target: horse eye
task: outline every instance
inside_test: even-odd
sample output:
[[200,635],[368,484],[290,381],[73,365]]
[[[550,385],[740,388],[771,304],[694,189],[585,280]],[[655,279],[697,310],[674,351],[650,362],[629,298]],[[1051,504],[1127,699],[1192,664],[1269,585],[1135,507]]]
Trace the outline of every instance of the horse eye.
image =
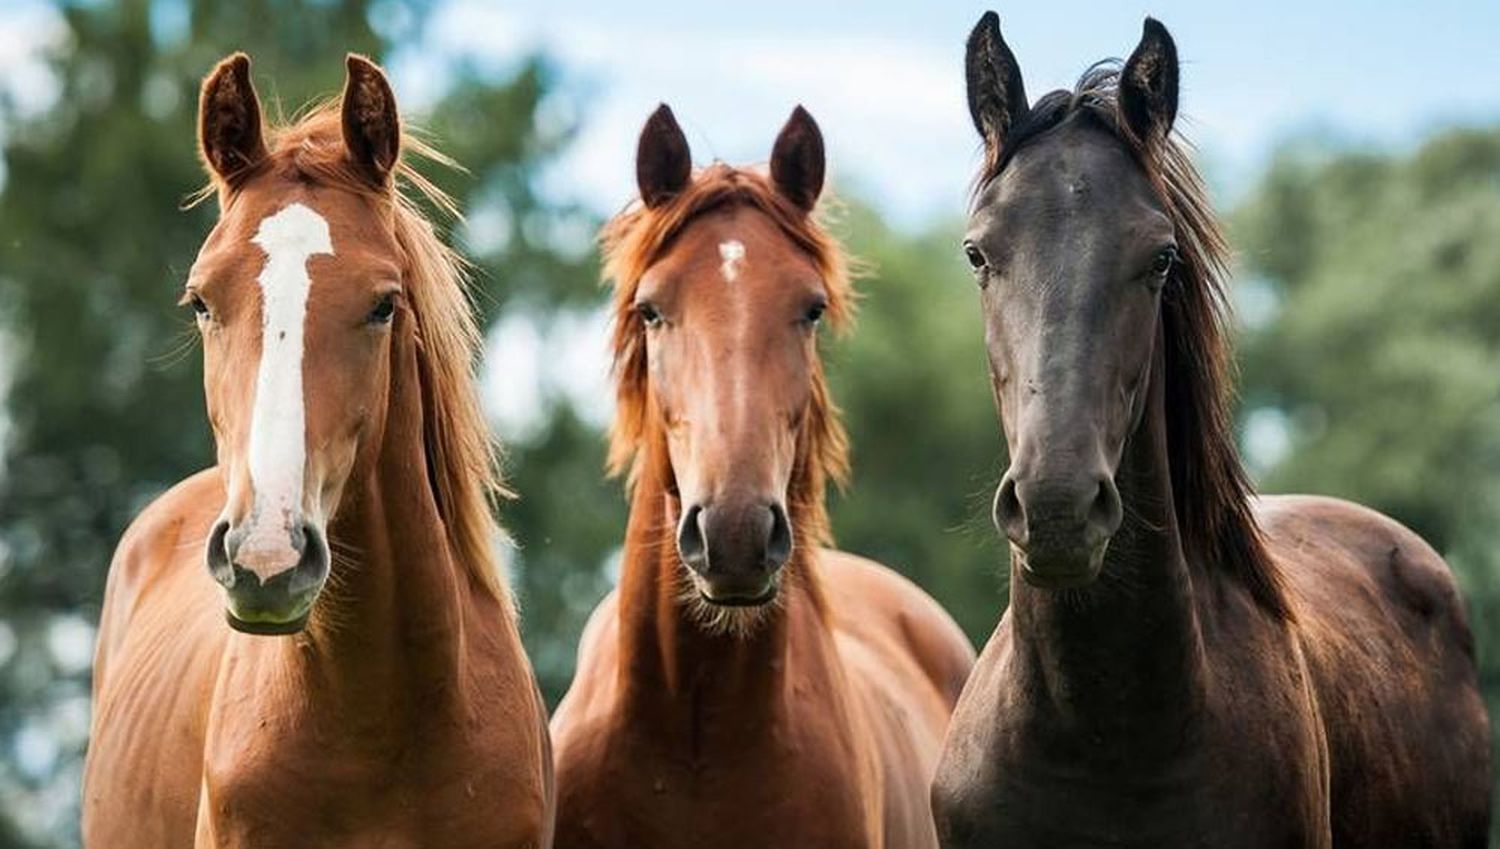
[[395,310],[394,294],[384,295],[367,317],[370,324],[387,324],[392,320]]
[[208,318],[210,312],[208,307],[199,295],[195,293],[190,293],[188,301],[196,316],[201,319]]
[[636,311],[644,323],[649,327],[655,327],[660,325],[663,320],[662,316],[657,307],[649,302],[642,302],[636,304]]
[[826,310],[826,303],[820,302],[812,305],[808,308],[804,317],[806,322],[813,325],[817,324],[823,316]]
[[963,247],[968,261],[972,269],[976,270],[986,265],[986,260],[983,254],[976,246],[971,243],[965,243]]
[[1158,252],[1154,258],[1150,269],[1152,274],[1159,277],[1164,277],[1172,270],[1178,259],[1177,249],[1169,247]]

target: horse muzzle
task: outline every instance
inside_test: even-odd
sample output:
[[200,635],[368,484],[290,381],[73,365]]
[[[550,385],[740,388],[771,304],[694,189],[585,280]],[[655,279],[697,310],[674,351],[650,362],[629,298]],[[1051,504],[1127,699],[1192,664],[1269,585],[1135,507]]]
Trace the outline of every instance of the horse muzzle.
[[207,559],[210,574],[225,589],[227,622],[234,630],[257,635],[282,635],[300,632],[304,627],[329,574],[330,555],[325,537],[315,525],[305,522],[294,525],[287,535],[284,546],[268,546],[261,544],[252,548],[248,532],[222,519],[215,526],[208,542]]
[[1092,546],[1078,546],[1074,545],[1021,547],[1012,545],[1013,555],[1018,562],[1023,580],[1029,585],[1040,589],[1055,590],[1080,588],[1095,582],[1101,570],[1108,543],[1107,538]]
[[1072,589],[1088,585],[1098,577],[1110,541],[1122,522],[1123,511],[1118,491],[1111,477],[1102,473],[1073,475],[1041,479],[1013,469],[1004,479],[995,497],[994,512],[996,525],[1007,535],[1026,584],[1044,589]]
[[727,606],[757,606],[773,601],[778,592],[780,573],[792,552],[792,534],[786,511],[779,503],[737,505],[696,504],[685,510],[679,526],[677,541],[680,558],[688,568],[695,587],[703,600],[711,604]]

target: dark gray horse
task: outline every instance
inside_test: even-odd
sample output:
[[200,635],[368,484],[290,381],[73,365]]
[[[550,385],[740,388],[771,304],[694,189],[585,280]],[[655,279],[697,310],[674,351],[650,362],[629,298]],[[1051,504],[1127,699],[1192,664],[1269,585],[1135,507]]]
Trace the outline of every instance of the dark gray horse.
[[1228,404],[1230,363],[1223,286],[1227,248],[1186,151],[1171,134],[1179,97],[1176,49],[1164,26],[1151,19],[1128,62],[1095,66],[1072,92],[1056,91],[1028,106],[1018,66],[992,13],[982,17],[967,46],[969,107],[987,152],[964,244],[982,293],[991,378],[1012,460],[995,500],[995,520],[1012,542],[1012,604],[982,655],[955,715],[932,795],[945,846],[1481,847],[1489,817],[1489,732],[1477,686],[1471,634],[1449,570],[1432,548],[1396,522],[1354,504],[1312,497],[1254,498],[1236,453]]

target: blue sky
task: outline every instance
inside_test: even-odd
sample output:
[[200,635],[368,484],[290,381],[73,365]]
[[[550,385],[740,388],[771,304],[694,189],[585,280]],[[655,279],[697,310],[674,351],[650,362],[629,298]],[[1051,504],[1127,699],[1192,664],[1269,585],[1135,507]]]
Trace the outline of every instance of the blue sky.
[[[390,59],[388,67],[404,108],[418,112],[439,93],[454,62],[467,61],[502,74],[538,50],[552,57],[563,74],[563,92],[545,107],[555,121],[584,120],[578,141],[546,178],[546,188],[559,200],[577,200],[602,215],[616,211],[633,196],[635,135],[658,101],[672,104],[700,161],[761,162],[792,106],[802,102],[818,117],[827,140],[834,188],[871,199],[898,225],[913,228],[960,215],[979,149],[964,105],[963,43],[983,10],[995,7],[1033,97],[1070,84],[1093,60],[1129,54],[1148,12],[1162,20],[1176,37],[1182,62],[1182,121],[1222,202],[1232,202],[1261,173],[1277,143],[1295,135],[1321,134],[1352,145],[1403,149],[1452,124],[1500,124],[1500,2],[1290,2],[1033,2],[989,6],[939,0],[849,3],[773,0],[745,4],[586,0],[438,0],[419,44]],[[482,381],[502,439],[523,439],[534,425],[543,398],[568,395],[596,420],[608,417],[602,317],[569,315],[550,319],[508,314],[490,334],[489,363]],[[39,0],[0,0],[0,88],[39,106],[48,98],[47,76],[36,63],[37,51],[60,31],[53,8]],[[164,0],[160,24],[182,27],[170,0]],[[416,23],[380,16],[379,24],[404,29]]]
[[1500,29],[1500,3],[1288,2],[1213,4],[1203,2],[974,4],[954,2],[817,3],[768,0],[754,4],[574,2],[449,0],[428,23],[425,46],[392,63],[399,90],[419,101],[440,81],[442,62],[461,55],[501,70],[529,51],[544,50],[562,65],[570,92],[582,97],[587,119],[579,143],[553,177],[553,188],[604,212],[616,210],[632,193],[634,134],[658,100],[672,104],[689,135],[697,159],[764,160],[777,129],[795,103],[804,103],[823,125],[836,184],[869,196],[900,224],[915,225],[959,211],[977,153],[963,98],[962,51],[967,33],[984,9],[995,8],[1033,96],[1070,83],[1093,60],[1129,54],[1148,12],[1162,20],[1174,34],[1182,57],[1184,129],[1199,145],[1212,180],[1230,197],[1243,190],[1264,165],[1275,144],[1293,134],[1328,134],[1352,144],[1405,147],[1441,125],[1500,122],[1500,63],[1494,62]]
[[[1293,134],[1323,134],[1357,145],[1405,148],[1440,126],[1500,122],[1500,1],[1442,0],[1422,4],[1385,2],[1126,2],[966,3],[943,0],[850,2],[764,0],[751,4],[584,0],[437,0],[433,14],[422,23],[423,42],[389,62],[398,93],[409,108],[431,100],[453,62],[468,60],[502,73],[536,50],[552,56],[564,73],[565,90],[556,107],[564,120],[580,108],[585,122],[578,143],[549,178],[549,189],[605,213],[618,209],[632,193],[634,134],[657,101],[670,102],[687,131],[699,160],[760,161],[793,104],[804,103],[821,122],[828,142],[835,185],[871,198],[899,224],[914,226],[960,211],[977,150],[963,100],[962,49],[968,31],[985,8],[996,8],[1033,96],[1070,83],[1093,60],[1129,54],[1148,12],[1165,22],[1176,38],[1182,59],[1184,128],[1199,145],[1211,182],[1230,200],[1253,181],[1276,143]],[[37,102],[47,97],[46,78],[36,68],[36,52],[59,30],[54,9],[40,0],[0,0],[0,88]],[[164,19],[179,17],[171,0],[158,5]]]
[[[402,98],[418,104],[440,89],[444,65],[460,56],[500,71],[537,49],[556,59],[565,75],[566,102],[582,104],[584,125],[577,143],[547,180],[552,193],[581,201],[601,214],[613,213],[633,196],[635,135],[659,100],[672,104],[699,160],[762,161],[792,106],[802,102],[819,120],[827,139],[834,187],[872,199],[898,225],[915,228],[960,215],[979,150],[964,101],[963,45],[985,5],[951,2],[820,3],[767,0],[753,4],[515,0],[509,3],[450,0],[426,25],[425,45],[393,60],[390,69]],[[1182,126],[1203,152],[1200,160],[1224,203],[1244,193],[1262,171],[1279,141],[1310,133],[1361,146],[1405,149],[1444,125],[1500,123],[1500,64],[1493,61],[1500,28],[1500,2],[1432,2],[1421,7],[1379,2],[1218,4],[1172,1],[1150,3],[1032,3],[995,6],[1033,98],[1053,88],[1070,86],[1084,68],[1100,58],[1129,55],[1148,13],[1161,19],[1175,35],[1182,61]],[[507,367],[485,369],[485,393],[504,439],[524,438],[540,398],[565,394],[598,419],[608,417],[602,318],[566,320],[578,326],[544,327],[523,316],[507,316],[491,333],[490,361]]]

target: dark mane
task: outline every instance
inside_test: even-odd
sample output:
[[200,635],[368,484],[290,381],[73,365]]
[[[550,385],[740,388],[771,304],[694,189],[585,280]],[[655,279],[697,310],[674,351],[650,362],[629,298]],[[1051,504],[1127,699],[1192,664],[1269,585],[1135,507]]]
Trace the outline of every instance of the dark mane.
[[[638,202],[611,220],[602,231],[603,277],[613,284],[613,373],[616,384],[616,413],[610,435],[609,468],[618,475],[642,461],[644,444],[661,425],[654,420],[648,389],[644,323],[635,307],[637,288],[646,270],[669,250],[677,236],[702,215],[730,206],[746,206],[766,214],[796,247],[806,252],[819,271],[827,293],[826,320],[836,329],[846,327],[852,319],[854,297],[843,249],[812,216],[782,197],[763,174],[717,162],[695,174],[687,188],[661,206],[650,208]],[[825,499],[827,482],[843,483],[848,474],[848,440],[830,395],[820,361],[814,358],[811,401],[789,493],[790,506],[801,530],[816,545],[830,541]]]
[[1237,452],[1231,410],[1234,370],[1229,341],[1231,325],[1227,286],[1230,250],[1190,155],[1191,149],[1178,135],[1155,141],[1135,138],[1119,114],[1117,91],[1120,62],[1108,59],[1089,68],[1072,91],[1056,90],[1042,97],[1011,127],[1000,150],[988,152],[974,192],[976,201],[984,187],[1002,172],[1017,151],[1074,115],[1089,118],[1121,140],[1152,183],[1177,233],[1180,260],[1163,300],[1168,448],[1175,509],[1185,554],[1211,569],[1222,570],[1242,582],[1261,605],[1277,615],[1290,618],[1291,612],[1278,566],[1266,550],[1249,502],[1254,490]]

